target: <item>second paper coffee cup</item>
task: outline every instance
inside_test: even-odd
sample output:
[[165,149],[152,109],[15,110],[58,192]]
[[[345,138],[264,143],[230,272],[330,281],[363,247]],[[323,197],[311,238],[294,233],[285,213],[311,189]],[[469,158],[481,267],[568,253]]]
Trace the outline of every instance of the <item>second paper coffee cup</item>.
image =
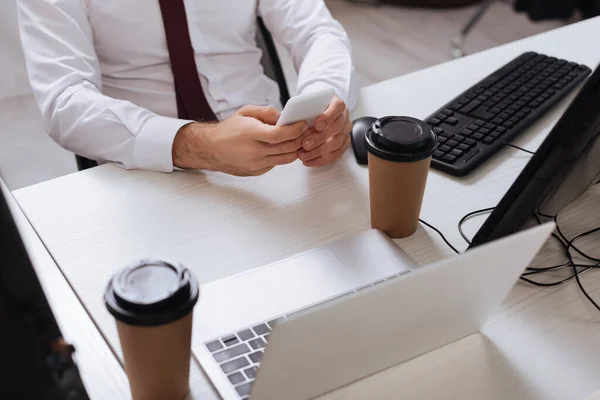
[[379,118],[367,131],[365,140],[368,153],[371,223],[372,228],[383,230],[390,238],[405,238],[416,232],[431,161],[431,157],[437,146],[437,138],[429,126],[424,122],[414,118],[398,116]]
[[109,312],[115,317],[126,370],[133,400],[185,399],[189,392],[189,372],[191,352],[192,322],[193,309],[199,297],[199,285],[192,272],[179,264],[158,260],[141,260],[123,269],[112,278],[105,292],[105,303]]

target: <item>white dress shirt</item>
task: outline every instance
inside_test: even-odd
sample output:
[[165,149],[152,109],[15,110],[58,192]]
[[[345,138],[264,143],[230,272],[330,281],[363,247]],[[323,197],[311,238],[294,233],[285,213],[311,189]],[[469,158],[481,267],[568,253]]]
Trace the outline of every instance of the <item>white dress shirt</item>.
[[[56,142],[70,151],[92,159],[116,162],[124,168],[172,172],[172,143],[177,132],[187,121],[178,119],[173,77],[158,0],[18,0],[20,30],[31,86],[42,114],[45,129]],[[350,109],[356,104],[358,89],[352,64],[350,43],[342,26],[333,19],[322,0],[185,0],[188,23],[199,75],[209,104],[219,119],[225,118],[245,104],[278,106],[279,102],[279,87],[264,74],[260,61],[262,54],[255,41],[256,16],[261,15],[272,36],[290,52],[298,74],[298,94],[331,86]]]

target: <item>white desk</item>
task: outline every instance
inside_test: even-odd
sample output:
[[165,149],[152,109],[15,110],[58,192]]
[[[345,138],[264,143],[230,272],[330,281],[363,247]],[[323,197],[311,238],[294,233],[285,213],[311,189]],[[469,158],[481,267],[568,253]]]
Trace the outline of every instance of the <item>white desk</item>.
[[[103,306],[102,295],[107,280],[127,261],[149,255],[178,259],[193,269],[202,283],[264,264],[369,227],[367,170],[357,165],[350,152],[337,165],[319,170],[307,169],[298,163],[276,169],[263,177],[237,178],[215,173],[176,173],[169,175],[138,171],[126,171],[107,165],[16,191],[16,198],[58,264],[113,348],[120,353],[114,322]],[[518,285],[482,335],[475,335],[324,396],[323,399],[457,398],[466,399],[581,399],[600,388],[600,318],[573,285],[544,290]],[[400,114],[424,117],[493,70],[526,50],[534,50],[596,67],[600,53],[591,51],[600,35],[600,19],[594,19],[462,59],[365,88],[354,116]],[[517,150],[505,149],[482,169],[463,180],[431,172],[421,217],[441,229],[456,246],[465,248],[455,227],[460,217],[470,211],[495,205],[530,158]],[[413,237],[397,242],[421,265],[451,254],[436,233],[421,229]],[[565,108],[564,103],[516,142],[535,151]],[[192,398],[213,399],[218,397],[196,363],[192,363]],[[197,344],[208,330],[198,318],[194,328],[194,340]],[[597,294],[600,282],[596,273],[586,275],[586,285]]]

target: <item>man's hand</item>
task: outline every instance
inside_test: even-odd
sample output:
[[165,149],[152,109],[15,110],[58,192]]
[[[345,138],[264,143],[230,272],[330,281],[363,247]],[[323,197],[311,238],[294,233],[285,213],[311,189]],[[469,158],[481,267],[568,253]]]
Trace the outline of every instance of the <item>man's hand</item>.
[[301,147],[303,134],[307,132],[308,126],[304,121],[288,126],[275,126],[281,112],[272,107],[244,106],[236,113],[222,122],[214,124],[192,123],[182,127],[176,136],[173,146],[173,162],[175,166],[190,169],[203,169],[219,171],[238,176],[255,176],[264,174],[277,165],[290,164],[298,158],[298,151]]
[[305,166],[314,167],[328,165],[338,160],[350,146],[350,133],[352,129],[352,124],[346,104],[335,95],[325,113],[316,120],[314,128],[307,132],[302,141],[302,148],[298,152],[298,156],[303,162]]

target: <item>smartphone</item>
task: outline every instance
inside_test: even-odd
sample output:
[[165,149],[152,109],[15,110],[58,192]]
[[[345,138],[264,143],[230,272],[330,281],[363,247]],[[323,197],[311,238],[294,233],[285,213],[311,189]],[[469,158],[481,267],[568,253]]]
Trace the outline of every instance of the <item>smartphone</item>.
[[326,110],[335,94],[334,89],[329,88],[314,92],[300,95],[299,95],[292,98],[288,101],[277,122],[277,126],[283,126],[293,124],[297,122],[304,121],[312,128],[317,118]]

